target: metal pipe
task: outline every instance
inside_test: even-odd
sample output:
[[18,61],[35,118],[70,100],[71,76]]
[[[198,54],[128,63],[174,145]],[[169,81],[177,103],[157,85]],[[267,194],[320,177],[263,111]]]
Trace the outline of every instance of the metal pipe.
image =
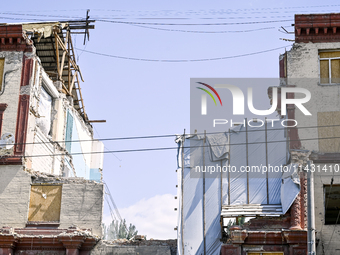
[[[246,163],[247,167],[249,166],[248,149],[248,122],[246,117],[245,121],[246,120],[245,126],[246,130]],[[247,171],[247,199],[247,204],[251,203],[250,202],[249,193],[249,172]]]
[[[265,118],[265,141],[266,157],[266,166],[268,170],[268,145],[267,140],[268,142],[267,135],[267,118]],[[267,204],[269,204],[269,185],[268,180],[269,176],[268,175],[268,171],[266,171],[266,186],[267,200]]]
[[183,209],[184,203],[184,166],[184,151],[185,133],[185,128],[184,131],[182,142],[182,149],[181,153],[182,157],[181,161],[182,163],[181,176],[181,235],[182,251],[182,255],[184,255],[184,213]]
[[[204,251],[204,255],[206,255],[206,227],[205,208],[205,173],[203,170],[203,235]],[[206,130],[204,131],[203,148],[203,169],[205,169],[205,154],[206,136]]]
[[311,171],[310,166],[311,168],[310,160],[306,163],[308,164],[307,177],[307,241],[308,255],[316,255],[315,238],[315,222],[314,201],[314,175]]

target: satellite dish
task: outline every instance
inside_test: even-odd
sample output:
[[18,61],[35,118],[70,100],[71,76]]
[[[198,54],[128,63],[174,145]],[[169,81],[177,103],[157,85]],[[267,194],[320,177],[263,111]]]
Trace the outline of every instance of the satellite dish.
[[6,133],[2,135],[0,141],[0,148],[3,149],[9,149],[13,148],[13,147],[15,143],[15,139],[13,134],[9,133]]

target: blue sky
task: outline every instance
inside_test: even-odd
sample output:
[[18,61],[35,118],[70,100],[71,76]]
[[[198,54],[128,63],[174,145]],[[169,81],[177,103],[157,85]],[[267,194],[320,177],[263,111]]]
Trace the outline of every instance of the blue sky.
[[[171,63],[167,62],[127,60],[88,53],[83,50],[105,54],[135,58],[166,60],[192,60],[235,56],[264,51],[286,46],[288,51],[292,42],[283,41],[278,38],[293,39],[293,35],[280,32],[279,28],[283,26],[289,31],[294,31],[292,25],[295,13],[340,12],[340,6],[337,1],[198,1],[65,1],[52,2],[34,1],[8,1],[0,10],[0,22],[20,22],[29,19],[54,20],[62,20],[62,16],[69,16],[69,19],[85,17],[86,9],[90,9],[90,17],[96,19],[107,19],[126,22],[200,24],[260,22],[267,21],[281,21],[270,23],[223,25],[141,25],[149,28],[128,24],[121,24],[96,21],[95,29],[90,31],[90,41],[83,45],[83,37],[78,35],[74,40],[77,50],[78,62],[85,80],[81,85],[87,113],[90,119],[104,119],[108,121],[103,124],[94,124],[96,138],[103,138],[174,134],[180,134],[189,129],[190,78],[255,77],[278,77],[278,55],[284,52],[284,48],[264,53],[221,60]],[[104,178],[121,213],[122,217],[135,224],[140,233],[155,238],[176,238],[176,233],[173,229],[176,225],[177,215],[173,208],[178,204],[173,198],[176,194],[176,150],[107,154],[104,158]],[[124,141],[104,142],[107,150],[117,150],[176,146],[173,138],[161,138]],[[108,208],[105,207],[104,221],[110,221]],[[6,13],[26,14],[26,16],[5,14]],[[209,33],[194,33],[189,31],[211,32]],[[239,32],[255,29],[264,29],[255,31]],[[263,100],[268,100],[265,94]],[[163,10],[172,10],[170,13]]]

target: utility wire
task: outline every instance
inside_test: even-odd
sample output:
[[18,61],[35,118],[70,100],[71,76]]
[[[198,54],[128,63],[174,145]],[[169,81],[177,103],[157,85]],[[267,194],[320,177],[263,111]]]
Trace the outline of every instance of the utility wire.
[[[153,151],[170,150],[178,149],[178,146],[174,147],[165,147],[153,148],[131,149],[123,150],[96,152],[87,152],[81,153],[83,152],[75,153],[63,153],[59,154],[41,155],[26,155],[22,157],[28,158],[41,157],[68,156],[66,155],[72,156],[90,154],[101,154],[114,153],[135,152]],[[309,138],[292,140],[279,140],[263,142],[238,143],[230,144],[209,145],[199,146],[190,146],[184,147],[182,148],[189,149],[193,148],[214,147],[228,146],[243,145],[263,144],[276,143],[280,143],[284,142],[287,143],[288,141],[292,142],[293,141],[306,141],[319,140],[336,139],[340,139],[340,137],[327,137],[323,138]],[[10,156],[12,155],[7,155]]]
[[[242,13],[246,11],[259,12],[271,10],[278,11],[276,10],[281,10],[302,9],[311,8],[334,7],[339,7],[340,5],[336,4],[330,4],[332,5],[327,4],[329,5],[323,5],[301,6],[295,6],[273,7],[267,7],[249,8],[239,9],[241,8],[233,9],[229,9],[225,10],[225,9],[220,10],[222,9],[197,10],[199,11],[191,10],[144,10],[142,11],[138,10],[138,13],[143,12],[167,12],[165,13],[174,12],[186,12],[186,14],[195,14],[199,12],[205,11],[210,13],[221,12],[229,14],[227,13],[237,13],[242,12]],[[45,12],[43,13],[50,12],[64,12],[83,11],[88,9],[68,9],[60,10],[54,9],[56,10],[47,9],[49,10],[36,10],[32,11],[28,10],[22,11],[15,10],[15,12]],[[91,11],[106,12],[137,12],[133,10],[110,9],[91,9]]]
[[[147,139],[164,138],[175,137],[179,135],[177,134],[167,134],[165,135],[161,135],[139,136],[122,137],[110,138],[103,138],[78,140],[62,141],[50,141],[51,144],[52,143],[64,143],[83,142],[104,141],[109,141],[130,140]],[[316,126],[292,127],[288,127],[288,128],[303,129],[320,128],[324,128],[339,127],[340,125],[326,125],[322,126],[318,125]],[[29,142],[27,143],[14,143],[10,145],[23,145],[23,144],[27,145],[44,144],[49,143],[50,142]],[[237,133],[241,133],[245,132],[249,133],[256,132],[265,132],[265,130],[261,129],[256,129],[254,130],[247,130],[249,131],[243,130],[237,131]],[[283,128],[272,128],[268,129],[269,133],[270,131],[285,130],[284,126]],[[205,133],[208,135],[211,134],[219,134],[229,132],[227,131],[218,132],[209,132]],[[187,136],[196,135],[204,135],[204,133],[195,133],[191,134],[186,134]],[[233,130],[231,130],[230,133],[233,133]],[[97,134],[99,133],[96,130]]]
[[156,30],[165,31],[176,32],[195,33],[207,33],[211,34],[216,33],[236,33],[251,32],[264,30],[275,29],[275,27],[270,27],[254,29],[245,30],[231,31],[196,31],[188,30],[170,29],[146,26],[140,25],[129,24],[132,26],[144,28]]
[[[198,24],[192,23],[185,24],[177,23],[150,23],[130,21],[121,21],[113,20],[106,18],[99,17],[95,17],[96,21],[102,22],[115,23],[128,24],[151,25],[170,25],[168,26],[177,25],[183,25],[188,26],[197,25],[201,26],[212,25],[241,25],[248,24],[271,23],[280,22],[295,21],[290,19],[288,20],[278,20],[256,21],[246,22],[224,23],[205,23],[201,24],[197,23]],[[44,14],[32,14],[22,13],[4,12],[0,12],[0,14],[5,15],[20,16],[24,16],[33,17],[31,16],[40,17],[56,18],[79,19],[83,19],[83,17],[75,16],[52,15]],[[265,17],[235,17],[223,18],[226,19],[254,19],[279,18],[290,18],[290,16],[277,16],[267,17],[263,16]],[[36,20],[38,19],[26,18],[24,19],[31,20]],[[8,17],[8,19],[18,19],[16,18]],[[0,17],[3,18],[7,18],[5,17]],[[164,18],[161,19],[164,20]]]
[[[107,182],[103,182],[105,186],[105,190],[108,192],[106,194],[108,195],[115,210],[116,215],[118,218],[120,222],[122,222],[125,229],[128,235],[128,231],[129,232],[127,227],[125,223],[121,217],[121,216],[117,207],[112,197],[111,193],[107,184],[105,183]],[[111,211],[111,206],[110,209]]]
[[128,24],[147,25],[156,25],[175,26],[179,25],[182,26],[211,26],[230,25],[241,25],[260,24],[267,23],[286,22],[290,22],[294,21],[294,19],[284,20],[278,20],[262,21],[242,22],[232,22],[224,23],[226,22],[216,23],[165,23],[157,22],[149,23],[143,22],[123,21],[112,20],[104,19],[96,19],[96,21],[111,23],[124,24]]
[[293,45],[288,45],[280,47],[266,50],[256,52],[237,55],[232,56],[218,57],[214,58],[196,59],[185,59],[187,60],[181,59],[183,60],[177,59],[172,60],[170,59],[153,59],[139,58],[122,56],[106,54],[107,53],[101,53],[87,50],[83,50],[84,52],[92,54],[97,55],[114,58],[121,59],[138,61],[155,62],[166,62],[170,63],[187,62],[197,62],[212,61],[229,59],[242,57],[260,54],[269,52],[274,51],[292,46]]

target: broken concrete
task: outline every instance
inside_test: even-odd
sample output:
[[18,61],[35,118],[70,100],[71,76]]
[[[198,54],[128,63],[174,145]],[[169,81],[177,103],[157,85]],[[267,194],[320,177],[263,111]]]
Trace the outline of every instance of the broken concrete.
[[119,239],[114,241],[102,241],[97,244],[91,253],[91,255],[105,255],[109,254],[126,255],[132,254],[147,255],[153,254],[154,255],[176,255],[177,245],[177,239],[171,240],[135,240]]

